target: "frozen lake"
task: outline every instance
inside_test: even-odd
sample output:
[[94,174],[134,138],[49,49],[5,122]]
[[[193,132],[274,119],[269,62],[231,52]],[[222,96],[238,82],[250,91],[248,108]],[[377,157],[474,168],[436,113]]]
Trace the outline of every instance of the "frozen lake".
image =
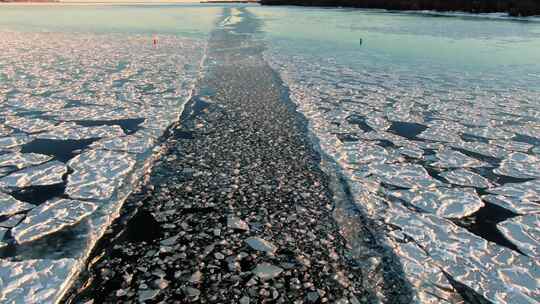
[[[249,6],[248,10],[264,24],[258,37],[266,42],[266,59],[281,77],[299,111],[308,119],[309,129],[325,157],[324,169],[342,174],[354,210],[370,217],[380,226],[379,237],[398,257],[420,303],[463,303],[463,288],[493,303],[535,303],[540,301],[540,52],[540,20],[512,20],[494,16],[410,14],[334,9],[276,8]],[[184,105],[193,94],[205,60],[207,35],[216,26],[228,26],[242,18],[233,14],[224,24],[215,24],[222,12],[222,6],[183,5],[56,6],[0,6],[0,184],[0,301],[19,303],[48,303],[57,301],[85,262],[91,249],[117,215],[122,204],[142,175],[150,169],[162,133],[179,118]],[[370,259],[369,253],[356,250],[358,259]],[[355,231],[346,231],[354,249]]]

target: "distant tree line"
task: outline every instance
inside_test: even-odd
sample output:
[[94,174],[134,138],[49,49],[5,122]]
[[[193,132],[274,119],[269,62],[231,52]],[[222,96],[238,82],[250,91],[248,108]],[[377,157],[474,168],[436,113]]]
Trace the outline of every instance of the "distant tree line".
[[259,0],[262,5],[290,5],[313,6],[336,6],[366,8],[377,8],[393,10],[424,10],[447,11],[462,11],[474,13],[483,13],[506,12],[513,16],[527,16],[540,15],[540,0]]

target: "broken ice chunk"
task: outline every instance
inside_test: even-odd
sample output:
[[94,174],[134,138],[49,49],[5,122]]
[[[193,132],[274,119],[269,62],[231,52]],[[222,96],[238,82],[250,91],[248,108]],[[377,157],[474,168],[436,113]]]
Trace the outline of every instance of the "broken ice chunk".
[[503,222],[497,224],[497,228],[504,234],[506,238],[516,245],[521,251],[531,257],[540,258],[540,215],[536,214],[531,215],[527,215],[511,218]]
[[44,131],[53,127],[55,124],[43,119],[12,116],[6,118],[6,125],[12,128],[20,130],[27,133],[32,133]]
[[31,141],[32,140],[28,135],[24,134],[14,134],[8,137],[0,137],[0,149],[7,149],[22,145]]
[[423,188],[434,187],[441,184],[441,183],[431,177],[428,173],[425,168],[420,165],[412,164],[377,164],[370,167],[370,172],[378,178],[382,182],[392,185],[405,188]]
[[6,219],[2,221],[0,221],[0,227],[7,228],[11,228],[17,225],[26,215],[24,214],[15,214],[17,215],[13,215]]
[[23,202],[19,201],[11,196],[4,193],[0,192],[0,216],[3,216],[10,215],[28,210],[33,208],[36,206]]
[[0,137],[3,137],[8,135],[12,133],[14,131],[2,124],[0,124]]
[[519,178],[533,178],[540,177],[540,159],[536,156],[523,153],[519,152],[514,152],[509,155],[502,161],[498,169],[493,170],[494,173],[501,175]]
[[84,127],[77,125],[73,123],[63,123],[43,133],[36,134],[35,137],[41,139],[73,140],[78,140],[96,138],[102,138],[119,137],[125,135],[121,127],[116,125],[111,126],[107,125],[94,127]]
[[0,155],[0,167],[8,166],[12,166],[18,169],[22,169],[29,166],[37,165],[43,163],[52,159],[51,156],[33,153],[22,153],[16,152],[14,153],[9,153]]
[[84,199],[95,199],[102,200],[110,198],[123,178],[133,167],[135,163],[134,159],[127,153],[102,150],[90,150],[75,157],[68,162],[68,166],[75,171],[69,175],[66,192],[70,197]]
[[492,189],[488,189],[487,192],[521,199],[525,199],[533,201],[539,201],[540,195],[540,179],[530,181],[521,183],[508,183],[496,188]]
[[63,183],[62,177],[67,173],[67,168],[64,163],[57,161],[52,161],[41,165],[30,167],[15,172],[0,179],[0,187],[7,188],[21,188],[33,186],[42,186]]
[[483,200],[492,204],[494,204],[511,211],[517,214],[527,214],[540,213],[540,202],[532,202],[528,200],[514,197],[508,197],[500,195],[495,195],[490,194],[482,196]]
[[12,235],[19,244],[31,241],[60,230],[67,226],[71,226],[79,222],[84,218],[94,212],[98,208],[96,204],[88,202],[65,199],[57,199],[48,201],[30,211],[24,221],[19,224],[12,229]]
[[421,159],[424,153],[424,150],[418,147],[410,146],[405,146],[407,147],[402,147],[398,149],[399,153],[412,158]]
[[[1,248],[7,245],[7,243],[3,242],[3,241],[5,234],[8,230],[7,228],[0,227],[0,248]],[[0,286],[1,284],[1,280],[0,281]],[[0,292],[1,294],[1,290]],[[1,276],[0,278],[1,279]]]
[[491,186],[489,180],[480,175],[465,169],[456,169],[458,170],[446,171],[440,174],[440,176],[446,179],[451,184],[469,187],[482,188],[487,188]]
[[470,189],[438,188],[425,190],[419,189],[391,191],[389,195],[405,201],[410,204],[427,212],[436,214],[439,216],[446,218],[462,218],[471,214],[472,214],[484,206],[484,204],[474,190]]
[[75,270],[76,260],[66,258],[58,260],[36,260],[14,261],[0,260],[0,299],[5,303],[52,303],[56,302],[61,293],[66,282],[72,275]]
[[487,166],[488,164],[479,160],[469,157],[464,154],[460,152],[449,149],[445,149],[436,152],[436,156],[439,160],[431,165],[446,168],[457,168],[474,167],[478,167]]

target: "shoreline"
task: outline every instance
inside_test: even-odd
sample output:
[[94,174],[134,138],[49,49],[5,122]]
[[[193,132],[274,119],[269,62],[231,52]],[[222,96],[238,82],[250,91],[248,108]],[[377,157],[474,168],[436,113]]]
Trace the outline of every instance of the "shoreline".
[[540,3],[526,0],[519,0],[511,2],[507,1],[489,1],[485,0],[472,3],[446,3],[427,1],[406,2],[394,0],[388,0],[383,2],[368,0],[361,1],[343,0],[260,0],[260,5],[277,6],[285,6],[328,7],[376,9],[386,9],[390,11],[423,11],[446,12],[464,12],[473,14],[492,13],[506,13],[510,16],[517,17],[540,16]]

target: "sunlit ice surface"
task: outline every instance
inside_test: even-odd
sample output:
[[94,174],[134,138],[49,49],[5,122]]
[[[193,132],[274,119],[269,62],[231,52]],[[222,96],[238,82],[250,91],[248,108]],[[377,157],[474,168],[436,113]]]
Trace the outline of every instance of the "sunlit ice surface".
[[[309,129],[323,152],[346,179],[355,207],[378,222],[385,243],[400,259],[404,273],[416,291],[416,301],[423,303],[462,303],[464,299],[456,287],[465,288],[494,303],[537,303],[540,299],[540,54],[540,18],[511,19],[496,15],[473,16],[465,14],[394,13],[345,9],[265,8],[249,8],[265,21],[261,37],[269,42],[265,57],[280,74],[298,110],[308,119]],[[369,259],[369,253],[358,251],[359,258]]]
[[192,5],[118,6],[56,6],[3,6],[0,10],[0,173],[0,300],[7,303],[50,303],[58,301],[83,265],[91,249],[117,215],[123,202],[143,173],[148,170],[160,137],[168,126],[177,121],[185,103],[190,98],[204,58],[207,36],[222,8]]

